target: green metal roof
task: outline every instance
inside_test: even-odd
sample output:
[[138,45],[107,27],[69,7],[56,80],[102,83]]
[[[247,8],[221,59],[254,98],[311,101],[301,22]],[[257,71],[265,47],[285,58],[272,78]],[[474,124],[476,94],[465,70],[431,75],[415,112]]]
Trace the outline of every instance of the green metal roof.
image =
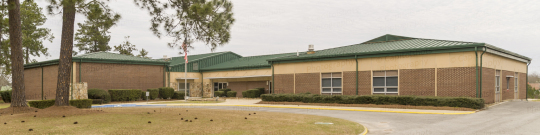
[[203,71],[210,71],[229,70],[237,70],[252,69],[267,68],[271,68],[271,66],[267,61],[267,59],[276,58],[287,56],[292,56],[297,54],[295,53],[284,53],[280,54],[276,54],[264,55],[245,57],[235,59],[218,64],[211,66],[203,68],[200,69]]
[[[237,55],[239,57],[243,57],[235,53],[228,51],[225,52],[221,52],[209,53],[204,54],[190,55],[188,53],[188,63],[211,57],[220,55],[228,53],[230,53],[234,55]],[[179,56],[181,57],[172,57],[171,64],[170,62],[170,66],[173,66],[183,64],[185,63],[184,56]]]
[[420,53],[425,54],[447,52],[470,51],[474,51],[474,47],[480,47],[479,50],[484,47],[491,49],[526,60],[531,60],[530,58],[490,45],[483,43],[472,42],[454,41],[417,38],[399,36],[387,34],[368,41],[363,43],[340,47],[316,51],[312,54],[301,53],[301,56],[291,56],[269,59],[268,61],[280,63],[287,62],[287,61],[294,62],[308,61],[327,60],[331,58],[353,58],[357,56],[363,57],[388,56],[390,55],[382,55],[380,54],[403,55],[416,55]]
[[[199,72],[201,68],[203,68],[214,65],[218,64],[235,59],[237,59],[243,57],[235,53],[228,51],[224,52],[220,52],[203,54],[193,55],[188,55],[187,73],[188,72]],[[174,72],[185,72],[184,68],[186,67],[184,57],[182,56],[180,57],[173,57],[169,66],[171,67],[171,71]]]
[[[165,65],[169,64],[169,62],[162,60],[158,60],[145,58],[134,56],[120,54],[108,52],[93,52],[95,53],[80,54],[82,55],[73,56],[72,59],[73,62],[79,62],[100,63],[107,63],[128,64],[132,64],[153,65]],[[26,68],[30,68],[43,66],[52,65],[58,64],[59,59],[53,59],[55,60],[51,60],[34,63],[26,64],[23,66]]]

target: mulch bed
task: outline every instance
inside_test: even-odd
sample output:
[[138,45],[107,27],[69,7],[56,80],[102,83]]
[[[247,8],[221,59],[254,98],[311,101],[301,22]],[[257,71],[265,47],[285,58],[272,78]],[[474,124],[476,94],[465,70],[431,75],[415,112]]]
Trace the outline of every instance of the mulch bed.
[[401,105],[385,105],[365,104],[347,104],[327,103],[313,103],[293,102],[274,102],[262,101],[255,104],[263,104],[284,105],[305,105],[324,106],[345,107],[364,107],[379,108],[383,108],[404,109],[414,109],[435,110],[444,110],[463,111],[475,111],[475,109],[468,108],[454,107],[445,107],[425,106],[421,106]]

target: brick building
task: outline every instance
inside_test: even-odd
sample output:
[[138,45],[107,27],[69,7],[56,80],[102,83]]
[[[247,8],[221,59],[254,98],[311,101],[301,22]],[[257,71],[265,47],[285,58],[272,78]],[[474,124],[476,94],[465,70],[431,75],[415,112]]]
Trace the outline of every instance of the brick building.
[[[162,60],[156,60],[105,52],[97,52],[93,53],[79,55],[72,58],[73,62],[72,66],[71,83],[76,82],[87,82],[88,88],[113,89],[138,89],[145,90],[149,88],[156,88],[166,86],[165,78],[166,66],[170,63]],[[58,71],[58,59],[28,64],[24,65],[25,69],[24,72],[25,80],[26,96],[28,100],[54,99],[56,94]]]
[[485,43],[453,41],[415,38],[391,35],[385,35],[363,43],[316,51],[312,50],[298,55],[267,59],[273,67],[274,93],[302,93],[306,92],[329,95],[406,95],[466,97],[483,97],[487,104],[508,99],[525,99],[527,66],[532,59]]
[[[391,35],[384,35],[377,38],[358,44],[316,51],[312,49],[306,52],[265,55],[244,57],[232,52],[221,52],[193,55],[188,56],[189,63],[185,63],[184,57],[174,57],[167,61],[146,59],[136,57],[104,52],[80,55],[73,58],[73,82],[88,82],[88,88],[117,89],[142,89],[155,88],[165,86],[171,87],[178,91],[188,91],[189,97],[214,97],[214,91],[224,88],[229,88],[237,92],[237,96],[242,97],[241,92],[250,89],[262,87],[266,89],[268,93],[306,93],[333,95],[403,95],[469,97],[482,97],[489,103],[510,99],[525,99],[527,66],[531,62],[530,58],[484,43],[466,42],[416,38]],[[57,66],[57,60],[52,60],[25,65],[25,83],[28,93],[43,93],[48,97],[54,97],[54,92],[56,88]],[[183,72],[187,66],[187,75]]]

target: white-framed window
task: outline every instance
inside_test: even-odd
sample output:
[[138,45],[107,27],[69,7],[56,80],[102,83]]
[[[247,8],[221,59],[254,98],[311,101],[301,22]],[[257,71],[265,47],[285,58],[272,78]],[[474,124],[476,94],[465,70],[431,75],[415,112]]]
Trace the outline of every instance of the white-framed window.
[[342,73],[338,72],[334,73],[321,73],[321,92],[322,94],[333,95],[341,95],[342,93]]
[[514,76],[514,91],[517,92],[518,92],[518,75],[520,75],[516,72]]
[[500,77],[501,71],[500,70],[496,70],[495,80],[496,78],[495,83],[496,94],[497,93],[501,92],[500,91],[500,79],[501,81]]
[[214,82],[214,86],[213,87],[214,91],[218,91],[218,90],[227,88],[228,84],[227,82]]
[[398,71],[396,70],[390,70],[388,71],[373,71],[373,94],[376,95],[380,94],[381,95],[398,95]]
[[179,83],[178,86],[178,91],[186,92],[186,93],[189,97],[189,93],[191,92],[189,92],[190,88],[190,83],[187,83],[187,89],[185,89],[186,87],[186,83]]

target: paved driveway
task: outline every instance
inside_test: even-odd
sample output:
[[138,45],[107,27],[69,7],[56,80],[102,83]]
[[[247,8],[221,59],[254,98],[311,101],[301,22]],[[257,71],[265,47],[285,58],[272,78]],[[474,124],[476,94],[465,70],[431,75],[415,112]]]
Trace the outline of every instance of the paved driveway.
[[215,109],[241,110],[252,111],[283,112],[290,113],[307,114],[334,117],[357,122],[366,126],[369,130],[369,134],[395,134],[418,135],[437,135],[441,134],[466,135],[499,135],[497,134],[533,135],[540,134],[540,102],[513,101],[505,103],[477,113],[465,115],[450,115],[428,114],[412,114],[392,113],[370,112],[345,111],[327,110],[298,109],[280,108],[246,107],[216,106],[191,106],[191,107]]

